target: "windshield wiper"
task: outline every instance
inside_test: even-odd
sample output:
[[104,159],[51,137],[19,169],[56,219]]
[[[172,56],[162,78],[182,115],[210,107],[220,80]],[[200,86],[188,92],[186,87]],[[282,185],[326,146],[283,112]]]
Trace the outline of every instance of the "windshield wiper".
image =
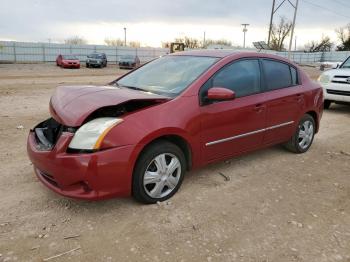
[[117,83],[115,83],[118,87],[122,87],[135,90],[146,92],[150,92],[149,91],[138,87],[132,86],[121,85]]

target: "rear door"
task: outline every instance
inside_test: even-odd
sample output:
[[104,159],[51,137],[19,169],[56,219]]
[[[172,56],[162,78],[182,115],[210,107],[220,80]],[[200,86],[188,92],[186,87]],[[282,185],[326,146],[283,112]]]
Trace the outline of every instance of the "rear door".
[[[200,90],[201,110],[201,137],[202,157],[205,162],[210,162],[214,160],[234,155],[260,147],[262,145],[263,131],[265,124],[266,107],[264,103],[264,94],[261,93],[261,73],[260,64],[258,59],[242,59],[225,66],[210,78]],[[230,89],[234,91],[236,95],[235,100],[217,102],[206,100],[207,91],[213,87],[222,87]]]
[[266,114],[267,120],[266,131],[264,137],[264,144],[267,145],[286,141],[292,136],[296,129],[300,117],[304,107],[304,97],[302,85],[300,83],[298,77],[297,69],[293,66],[283,62],[271,59],[261,59],[262,63],[265,83],[264,87],[266,96],[266,103],[267,109]]

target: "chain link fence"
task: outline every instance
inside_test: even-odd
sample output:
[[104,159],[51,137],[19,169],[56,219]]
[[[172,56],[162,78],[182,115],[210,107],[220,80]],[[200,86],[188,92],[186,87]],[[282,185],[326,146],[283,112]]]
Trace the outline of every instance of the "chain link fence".
[[32,43],[24,42],[0,41],[0,62],[4,63],[45,62],[54,62],[59,54],[66,55],[73,54],[81,61],[85,61],[88,55],[95,52],[105,53],[109,62],[114,63],[118,62],[120,58],[125,55],[137,55],[143,63],[168,53],[170,49],[164,48],[136,48],[116,46],[96,45],[73,45],[49,43]]
[[[102,45],[73,45],[49,43],[34,43],[26,42],[0,41],[0,63],[21,63],[26,62],[30,63],[37,62],[54,62],[58,54],[66,55],[71,54],[76,55],[84,63],[88,55],[94,52],[98,52],[105,53],[109,62],[113,63],[117,63],[122,55],[137,55],[140,59],[142,63],[146,62],[158,57],[169,53],[169,48],[136,48],[117,46],[119,47]],[[291,56],[291,60],[300,64],[313,64],[327,61],[328,62],[339,62],[343,61],[350,56],[350,51],[332,51],[330,52],[317,52],[313,53],[297,52],[292,52]],[[274,54],[288,58],[288,52],[280,52],[269,50],[261,50],[261,52]],[[255,51],[251,49],[245,49],[245,51]]]

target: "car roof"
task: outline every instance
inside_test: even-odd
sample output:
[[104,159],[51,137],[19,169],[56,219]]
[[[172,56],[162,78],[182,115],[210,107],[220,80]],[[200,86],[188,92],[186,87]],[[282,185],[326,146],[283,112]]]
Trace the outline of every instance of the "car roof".
[[192,50],[190,51],[186,51],[173,53],[170,55],[174,55],[176,56],[180,55],[195,56],[199,56],[214,57],[221,58],[235,54],[239,53],[239,51],[231,50]]
[[213,57],[218,58],[233,57],[237,58],[250,57],[269,58],[278,60],[286,62],[290,64],[294,64],[293,62],[281,56],[271,54],[263,53],[253,51],[249,51],[227,50],[208,50],[202,49],[204,50],[195,50],[179,52],[173,53],[169,55],[176,56],[192,56]]

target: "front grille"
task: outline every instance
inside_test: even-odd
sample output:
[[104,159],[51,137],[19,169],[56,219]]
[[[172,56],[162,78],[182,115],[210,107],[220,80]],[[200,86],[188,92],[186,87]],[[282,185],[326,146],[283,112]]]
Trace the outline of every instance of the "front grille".
[[331,82],[333,83],[344,84],[350,84],[350,80],[347,79],[350,79],[350,76],[339,75],[335,75],[332,80]]
[[350,91],[336,90],[327,89],[327,93],[330,94],[337,95],[350,96]]
[[343,84],[350,84],[349,82],[342,81],[333,80],[330,82],[334,83]]
[[38,145],[38,149],[43,150],[50,150],[53,148],[60,136],[64,127],[54,119],[50,118],[46,120],[37,125],[34,129],[35,137]]

